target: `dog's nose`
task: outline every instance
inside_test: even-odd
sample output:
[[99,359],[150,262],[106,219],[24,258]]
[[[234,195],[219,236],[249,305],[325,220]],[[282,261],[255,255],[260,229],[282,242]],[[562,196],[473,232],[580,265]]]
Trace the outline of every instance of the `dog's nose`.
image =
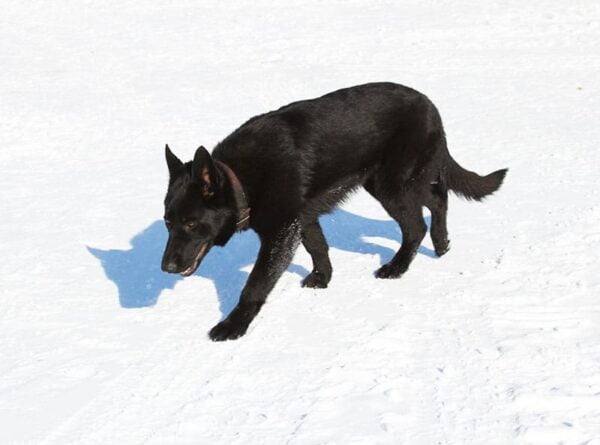
[[170,273],[174,273],[177,271],[177,267],[176,263],[171,261],[166,264],[164,268],[165,271]]

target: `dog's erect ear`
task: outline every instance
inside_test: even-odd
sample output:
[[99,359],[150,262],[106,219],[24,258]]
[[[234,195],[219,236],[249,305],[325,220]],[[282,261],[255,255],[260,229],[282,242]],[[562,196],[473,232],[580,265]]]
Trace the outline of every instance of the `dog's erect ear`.
[[168,145],[166,145],[165,148],[165,155],[170,175],[173,176],[177,170],[179,170],[183,164],[182,161],[175,156],[170,149]]
[[203,189],[203,193],[205,197],[209,197],[213,195],[219,184],[219,180],[215,166],[212,158],[208,151],[201,145],[196,151],[192,165],[192,179],[202,185]]

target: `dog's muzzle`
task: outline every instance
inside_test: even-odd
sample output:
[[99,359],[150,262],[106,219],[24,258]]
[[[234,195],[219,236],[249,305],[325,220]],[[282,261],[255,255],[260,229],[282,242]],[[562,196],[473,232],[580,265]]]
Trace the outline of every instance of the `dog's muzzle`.
[[179,273],[185,277],[192,275],[196,271],[201,261],[207,252],[208,248],[208,244],[202,244],[199,248],[197,253],[195,256],[193,261],[191,265],[183,271]]

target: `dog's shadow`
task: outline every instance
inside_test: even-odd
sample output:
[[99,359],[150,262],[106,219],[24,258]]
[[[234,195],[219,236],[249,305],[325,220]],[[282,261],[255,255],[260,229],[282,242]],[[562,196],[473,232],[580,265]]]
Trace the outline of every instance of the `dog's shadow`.
[[[118,289],[120,305],[125,308],[137,308],[154,306],[163,290],[173,288],[182,277],[178,275],[163,273],[160,268],[161,259],[167,236],[163,221],[157,220],[131,239],[131,248],[126,250],[104,250],[88,247],[89,252],[100,260],[108,279],[114,282]],[[218,295],[222,316],[228,315],[238,302],[240,292],[249,274],[243,270],[254,263],[259,247],[259,242],[255,233],[250,231],[235,235],[224,248],[213,248],[195,274],[210,279],[214,284]],[[333,248],[351,252],[375,255],[379,255],[382,264],[390,259],[395,252],[391,249],[369,241],[368,238],[385,238],[397,241],[402,240],[398,224],[391,220],[377,220],[364,217],[340,209],[331,214],[322,216],[320,221],[329,245]],[[293,263],[287,270],[305,277],[309,271],[302,266]],[[419,253],[435,258],[435,252],[421,245]],[[426,218],[428,226],[430,221]]]

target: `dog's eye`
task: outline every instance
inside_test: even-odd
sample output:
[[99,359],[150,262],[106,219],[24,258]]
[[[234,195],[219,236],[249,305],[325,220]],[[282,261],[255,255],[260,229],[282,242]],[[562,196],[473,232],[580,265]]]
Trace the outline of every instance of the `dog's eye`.
[[187,221],[185,224],[186,228],[191,229],[192,229],[196,228],[197,224],[197,222],[192,220],[193,221]]
[[166,220],[164,221],[167,228],[168,229],[170,230],[172,227],[172,222],[170,220]]

